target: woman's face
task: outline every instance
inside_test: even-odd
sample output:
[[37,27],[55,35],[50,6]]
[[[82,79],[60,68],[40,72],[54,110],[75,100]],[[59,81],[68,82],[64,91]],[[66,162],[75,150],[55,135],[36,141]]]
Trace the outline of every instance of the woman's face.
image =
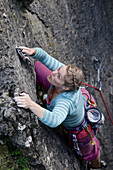
[[49,82],[55,86],[56,87],[62,88],[64,85],[64,77],[67,73],[66,70],[67,66],[63,66],[59,68],[54,71],[50,74],[49,75],[47,78]]

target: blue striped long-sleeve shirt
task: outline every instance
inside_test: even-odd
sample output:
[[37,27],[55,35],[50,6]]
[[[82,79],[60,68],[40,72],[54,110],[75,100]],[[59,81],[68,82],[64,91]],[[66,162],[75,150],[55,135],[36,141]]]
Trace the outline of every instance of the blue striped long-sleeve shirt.
[[[84,105],[83,98],[80,88],[79,90],[73,91],[66,91],[61,93],[53,99],[49,106],[48,104],[47,107],[47,109],[45,109],[44,117],[41,119],[40,120],[45,124],[51,127],[56,127],[61,124],[63,124],[66,128],[78,126],[82,121],[84,117]],[[46,52],[43,49],[39,48],[34,48],[36,49],[36,53],[34,56],[30,56],[40,61],[48,68],[53,71],[54,70],[64,65],[64,64],[52,57]]]

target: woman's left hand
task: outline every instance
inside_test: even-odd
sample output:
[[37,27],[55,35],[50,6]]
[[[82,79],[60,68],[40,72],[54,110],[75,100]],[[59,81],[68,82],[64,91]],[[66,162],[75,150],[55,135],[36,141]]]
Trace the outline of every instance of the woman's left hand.
[[27,109],[30,108],[32,101],[28,94],[24,93],[22,93],[18,96],[14,97],[15,102],[17,103],[18,107],[22,107]]

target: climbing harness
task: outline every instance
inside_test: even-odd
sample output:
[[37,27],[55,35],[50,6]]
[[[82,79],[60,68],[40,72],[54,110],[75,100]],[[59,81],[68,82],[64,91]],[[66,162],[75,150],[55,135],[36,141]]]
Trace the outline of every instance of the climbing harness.
[[[82,83],[83,85],[93,88],[99,92],[105,107],[111,122],[113,125],[113,120],[109,112],[108,108],[106,104],[103,96],[101,90],[101,82],[100,75],[101,65],[101,61],[96,59],[94,61],[94,66],[97,72],[97,81],[95,86],[90,85],[83,82]],[[97,87],[97,83],[98,85],[100,87]]]
[[95,145],[95,140],[94,142],[93,138],[95,135],[97,131],[97,128],[100,128],[104,123],[104,118],[103,114],[95,107],[97,106],[95,101],[92,95],[85,89],[81,89],[82,95],[83,95],[84,103],[85,113],[85,117],[81,124],[79,126],[71,128],[67,128],[68,134],[70,139],[70,137],[72,138],[72,142],[74,142],[70,145],[72,145],[74,150],[78,156],[82,156],[82,154],[79,148],[79,145],[85,145],[86,143],[86,142],[80,143],[82,142],[78,141],[80,139],[76,136],[82,133],[84,134],[83,130],[87,131],[88,140],[87,142],[91,142],[91,145]]
[[77,155],[79,158],[80,156],[81,158],[82,154],[80,150],[78,145],[77,134],[78,134],[84,129],[87,124],[87,121],[84,119],[81,124],[80,126],[75,127],[71,128],[67,128],[63,127],[64,130],[65,128],[65,132],[66,131],[68,135],[68,139],[70,144]]
[[23,49],[21,49],[18,47],[16,47],[16,51],[19,57],[25,61],[26,61],[26,62],[29,66],[33,66],[30,60],[27,56],[27,55],[22,52]]
[[94,98],[93,97],[86,89],[84,90],[83,91],[81,87],[81,89],[82,93],[84,102],[85,112],[85,116],[87,121],[91,124],[92,128],[100,128],[104,123],[104,116],[98,108],[97,110],[97,105]]
[[89,129],[89,125],[91,125],[91,126],[95,133],[98,127],[99,129],[104,123],[104,116],[100,111],[100,110],[95,107],[97,106],[95,101],[93,97],[87,90],[83,90],[81,89],[83,97],[84,102],[85,114],[85,118],[87,122],[88,122],[86,126],[84,127],[87,132],[88,132],[90,136],[92,146],[93,145],[95,145],[95,141],[94,143],[92,135]]

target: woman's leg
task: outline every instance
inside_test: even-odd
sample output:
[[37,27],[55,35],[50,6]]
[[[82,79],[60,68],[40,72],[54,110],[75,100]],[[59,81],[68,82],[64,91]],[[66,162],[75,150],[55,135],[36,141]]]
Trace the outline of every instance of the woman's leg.
[[44,65],[39,61],[38,60],[35,64],[35,68],[36,78],[36,85],[39,86],[43,86],[46,91],[46,93],[49,89],[51,85],[51,84],[47,79],[48,75],[53,71],[50,70]]

